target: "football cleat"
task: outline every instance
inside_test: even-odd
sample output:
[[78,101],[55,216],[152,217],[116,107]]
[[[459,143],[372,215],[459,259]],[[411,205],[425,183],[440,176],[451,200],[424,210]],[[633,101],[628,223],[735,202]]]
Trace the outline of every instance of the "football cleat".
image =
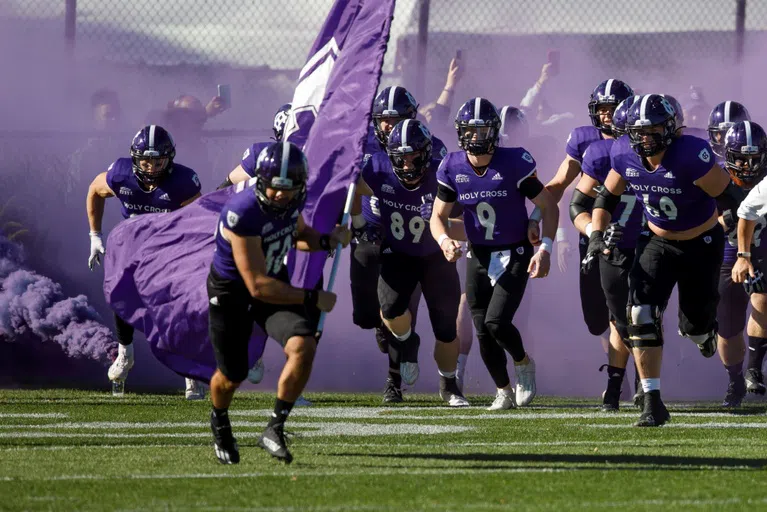
[[294,404],[295,407],[308,407],[313,405],[312,402],[307,399],[302,395],[296,399],[296,400]]
[[760,395],[764,395],[767,390],[764,383],[762,371],[752,368],[747,370],[745,376],[745,380],[747,387],[747,392]]
[[496,397],[491,406],[487,408],[488,411],[507,410],[516,408],[515,398],[513,390],[508,390],[498,389],[497,392]]
[[394,383],[391,379],[387,379],[387,383],[384,391],[383,398],[383,403],[399,403],[403,402],[402,392],[400,388],[395,387]]
[[240,460],[239,451],[236,439],[233,436],[230,422],[227,414],[220,418],[216,417],[215,413],[211,410],[211,428],[214,438],[214,449],[216,456],[220,463],[225,464],[237,464]]
[[268,426],[258,440],[258,446],[262,448],[266,451],[273,457],[288,464],[292,462],[293,458],[287,447],[283,425],[279,424],[274,426]]
[[108,378],[112,381],[125,381],[131,368],[134,366],[134,358],[132,352],[128,355],[124,353],[118,353],[118,356],[108,370]]
[[264,376],[265,372],[265,367],[262,359],[259,359],[248,372],[247,379],[250,382],[254,384],[259,384],[262,380]]
[[451,407],[467,407],[470,405],[458,388],[457,383],[455,378],[450,378],[440,377],[440,387],[439,396]]
[[731,380],[729,383],[726,395],[722,403],[722,407],[732,408],[736,408],[740,406],[747,393],[746,381],[742,375],[735,380]]
[[634,425],[638,427],[658,427],[663,425],[670,420],[670,415],[667,409],[661,400],[659,391],[651,391],[644,394],[644,409],[639,419]]
[[203,400],[205,397],[205,389],[202,383],[193,379],[187,378],[185,380],[186,387],[185,390],[185,396],[186,400]]
[[529,362],[525,365],[515,365],[517,379],[516,390],[516,404],[519,406],[524,406],[531,403],[537,392],[535,376],[535,363],[533,359],[528,356]]

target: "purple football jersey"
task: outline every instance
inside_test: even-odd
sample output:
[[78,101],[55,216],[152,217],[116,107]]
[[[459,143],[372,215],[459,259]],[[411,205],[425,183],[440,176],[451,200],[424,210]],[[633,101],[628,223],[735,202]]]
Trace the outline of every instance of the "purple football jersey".
[[675,140],[667,149],[660,166],[653,172],[646,170],[641,159],[631,147],[627,137],[621,137],[613,146],[611,153],[612,168],[622,176],[643,206],[647,219],[661,229],[676,231],[684,231],[704,224],[713,214],[716,209],[716,200],[693,183],[704,176],[715,164],[714,155],[707,141],[693,136],[683,135]]
[[385,244],[395,251],[415,256],[425,256],[438,252],[440,249],[430,232],[428,221],[421,217],[420,208],[423,203],[435,201],[437,191],[437,182],[436,171],[439,161],[434,159],[419,186],[413,190],[406,189],[395,175],[387,154],[382,151],[371,156],[362,171],[362,177],[378,198]]
[[527,238],[528,218],[524,195],[519,190],[520,183],[536,172],[536,164],[529,152],[519,146],[510,148],[496,148],[490,163],[482,176],[478,176],[468,161],[466,153],[462,151],[449,153],[441,162],[437,175],[439,183],[457,193],[457,200],[464,208],[464,222],[468,240],[474,245],[503,246],[519,243]]
[[[377,196],[362,196],[361,213],[366,222],[365,230],[380,230],[382,225],[381,220],[381,214],[379,206],[379,200]],[[387,154],[375,137],[375,132],[371,124],[363,149],[365,152],[362,168],[364,169],[369,159],[375,154],[382,153],[385,158]],[[432,135],[432,159],[441,160],[447,154],[447,150],[443,142],[438,138]]]
[[263,251],[266,264],[267,276],[276,277],[282,268],[284,259],[293,244],[293,237],[300,213],[297,209],[292,215],[281,218],[269,215],[262,210],[256,196],[255,180],[250,180],[242,192],[237,193],[228,200],[221,211],[216,232],[216,245],[213,261],[213,267],[220,277],[227,280],[242,280],[236,267],[230,242],[223,237],[222,230],[225,228],[237,235],[245,237],[261,237]]
[[[634,249],[642,230],[643,219],[642,208],[637,204],[637,196],[628,188],[621,196],[621,200],[613,213],[613,219],[617,220],[618,224],[624,228],[623,235],[617,245],[619,249]],[[611,168],[610,153],[616,139],[606,139],[593,142],[587,149],[583,156],[582,169],[583,173],[603,184]]]
[[274,141],[269,142],[258,142],[253,144],[245,150],[242,156],[240,164],[248,176],[255,177],[255,170],[258,157],[263,149],[274,143]]
[[177,163],[173,164],[172,170],[153,191],[147,191],[141,186],[132,169],[132,158],[119,158],[107,170],[107,184],[121,202],[121,214],[126,218],[147,213],[169,212],[181,208],[182,204],[201,192],[201,185],[198,176],[192,169]]
[[566,145],[566,153],[571,157],[582,164],[584,153],[590,144],[603,139],[601,132],[595,127],[591,125],[585,125],[573,129],[568,137]]

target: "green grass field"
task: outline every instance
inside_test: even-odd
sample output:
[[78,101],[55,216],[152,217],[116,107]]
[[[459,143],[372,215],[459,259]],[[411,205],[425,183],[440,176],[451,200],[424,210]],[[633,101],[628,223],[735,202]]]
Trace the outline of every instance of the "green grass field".
[[739,510],[767,508],[767,422],[764,405],[751,403],[732,415],[710,404],[669,404],[673,422],[657,430],[631,427],[639,412],[627,405],[619,415],[600,413],[592,402],[540,397],[528,408],[492,413],[484,410],[492,397],[469,397],[475,407],[453,411],[440,406],[435,396],[409,395],[405,406],[382,408],[379,395],[347,394],[308,394],[315,407],[294,409],[287,429],[295,432],[291,446],[296,461],[290,466],[282,465],[257,448],[256,441],[274,401],[271,394],[241,393],[230,410],[243,461],[237,466],[220,466],[213,455],[208,420],[209,402],[186,402],[181,395],[127,395],[122,398],[89,391],[38,390],[34,391],[0,391],[0,510],[254,510],[258,511],[451,510]]

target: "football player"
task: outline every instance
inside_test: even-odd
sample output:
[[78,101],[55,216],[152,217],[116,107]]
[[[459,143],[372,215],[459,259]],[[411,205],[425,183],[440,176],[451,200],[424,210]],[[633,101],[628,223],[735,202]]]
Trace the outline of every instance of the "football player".
[[[380,219],[384,226],[380,257],[380,275],[378,283],[378,301],[381,305],[380,314],[383,322],[394,338],[387,343],[391,361],[400,361],[400,378],[408,385],[413,385],[419,376],[418,357],[419,338],[412,326],[412,319],[408,307],[417,284],[421,284],[421,290],[426,301],[436,342],[434,353],[440,376],[440,396],[452,407],[469,406],[456,384],[456,366],[459,351],[456,326],[460,296],[460,282],[454,262],[446,261],[437,245],[428,232],[432,204],[437,192],[436,169],[440,160],[432,158],[432,137],[427,127],[418,120],[407,119],[397,124],[387,136],[387,154],[379,152],[372,155],[363,168],[357,188],[357,194],[379,197]],[[462,221],[453,221],[453,231],[459,233],[462,229]]]
[[336,227],[331,234],[321,234],[303,222],[301,211],[306,198],[307,162],[302,150],[288,142],[278,142],[267,147],[258,160],[254,181],[229,199],[222,209],[216,236],[216,248],[207,283],[209,302],[209,333],[218,368],[211,381],[211,426],[216,456],[222,464],[239,463],[239,451],[228,416],[228,409],[235,391],[248,375],[247,352],[254,321],[271,337],[283,346],[287,360],[279,380],[274,412],[257,445],[279,460],[290,463],[293,458],[285,443],[284,423],[309,377],[317,345],[315,337],[317,313],[332,311],[337,295],[322,290],[294,288],[291,284],[283,259],[294,243],[300,251],[328,251],[339,243],[346,247],[351,234],[345,227]]
[[[352,217],[353,237],[351,249],[350,282],[353,310],[352,314],[354,324],[364,329],[375,329],[376,341],[381,352],[389,355],[389,373],[384,393],[384,403],[396,403],[402,401],[401,390],[400,361],[391,359],[399,351],[389,351],[388,343],[394,339],[382,323],[377,289],[380,272],[380,248],[383,231],[378,196],[357,196],[361,203],[355,205],[354,211],[362,211]],[[385,160],[388,135],[396,124],[407,119],[415,119],[417,115],[418,105],[415,99],[403,86],[393,86],[382,89],[374,100],[372,112],[372,124],[365,150],[363,165],[378,152]],[[421,293],[419,284],[412,296],[409,308],[413,329],[417,319],[417,311]],[[436,137],[432,136],[432,155],[440,159],[447,152],[443,143]]]
[[[255,177],[256,160],[263,149],[269,146],[273,142],[258,142],[253,144],[245,150],[242,156],[240,164],[231,171],[224,182],[216,188],[218,190],[249,179]],[[292,105],[288,103],[281,106],[275,114],[273,121],[274,140],[281,143],[285,126],[289,116]]]
[[[92,271],[105,251],[102,229],[105,199],[116,196],[121,204],[121,211],[123,218],[149,213],[175,211],[200,197],[201,185],[197,174],[190,168],[174,162],[175,144],[170,134],[162,126],[150,125],[141,129],[133,139],[130,150],[130,158],[120,158],[110,165],[107,171],[98,174],[89,187],[86,204],[90,230],[91,249],[88,264]],[[134,363],[133,327],[115,314],[116,332],[119,344],[118,355],[108,371],[108,376],[120,389]],[[204,389],[200,383],[187,377],[185,395],[188,400],[204,399]]]
[[[558,218],[556,201],[537,178],[535,160],[524,148],[498,148],[501,120],[496,109],[489,100],[477,97],[464,103],[458,111],[455,121],[461,151],[450,153],[442,160],[437,174],[439,186],[430,224],[431,233],[448,261],[455,261],[461,256],[460,245],[447,222],[456,201],[464,207],[464,222],[471,258],[467,261],[466,292],[483,360],[497,388],[497,395],[489,410],[507,409],[530,403],[536,394],[535,363],[526,352],[519,332],[513,323],[514,315],[522,299],[528,278],[546,277],[550,266],[550,254]],[[544,237],[538,252],[533,256],[533,248],[527,237],[527,222],[526,197],[541,208],[544,220],[543,231]],[[516,395],[510,383],[504,350],[509,352],[515,364],[517,378]]]
[[[623,194],[614,214],[617,221],[608,228],[607,243],[612,249],[611,254],[587,265],[598,265],[602,286],[610,313],[610,345],[608,353],[608,363],[599,369],[607,368],[608,382],[603,398],[602,409],[606,411],[619,411],[619,402],[627,364],[630,353],[629,336],[627,330],[626,305],[628,301],[628,274],[633,262],[636,243],[643,228],[642,208],[636,205],[636,197],[629,190]],[[570,205],[570,217],[577,230],[588,238],[592,231],[592,209],[599,189],[611,169],[610,152],[617,138],[625,135],[627,113],[637,96],[632,96],[621,102],[613,113],[611,127],[615,138],[596,141],[589,145],[583,156],[582,169],[583,173],[574,191]],[[640,395],[641,385],[636,391]],[[635,400],[640,400],[638,395]]]
[[635,425],[642,427],[662,426],[670,417],[660,395],[660,374],[663,344],[662,315],[674,286],[678,284],[680,333],[697,344],[703,356],[712,357],[716,351],[718,288],[718,274],[724,246],[724,231],[718,222],[717,203],[732,205],[736,200],[728,175],[717,165],[708,141],[689,135],[678,135],[675,110],[667,99],[657,94],[648,94],[636,100],[630,108],[627,124],[628,136],[618,139],[611,150],[611,169],[595,201],[587,256],[610,255],[612,251],[606,246],[605,231],[624,191],[629,188],[642,205],[648,222],[649,234],[639,238],[634,262],[629,273],[628,333],[644,392],[643,412]]
[[[576,127],[569,135],[566,146],[566,156],[560,165],[555,177],[547,183],[546,187],[558,202],[562,199],[565,190],[577,177],[582,170],[581,166],[584,153],[592,142],[614,138],[611,128],[613,113],[620,102],[634,95],[632,88],[621,80],[609,79],[600,83],[591,93],[588,109],[592,125]],[[579,276],[579,285],[582,311],[584,320],[590,333],[599,337],[606,353],[609,346],[609,312],[605,296],[601,284],[598,265],[592,265],[585,274],[581,272]],[[561,269],[565,268],[565,261],[569,245],[564,236],[564,229],[557,230],[558,258]],[[539,240],[538,222],[540,218],[540,211],[534,210],[531,214],[529,236],[532,243],[537,244]],[[579,238],[579,252],[582,260],[585,255],[588,239],[582,234]]]
[[[737,211],[738,222],[736,227],[731,210],[723,213],[725,227],[729,232],[720,279],[720,293],[722,297],[718,314],[720,326],[720,355],[730,378],[727,394],[723,405],[733,407],[739,405],[747,390],[764,396],[765,388],[761,369],[767,345],[767,296],[765,292],[763,273],[767,270],[767,253],[765,207],[765,198],[763,178],[767,169],[767,136],[761,126],[751,121],[741,121],[732,126],[727,132],[724,141],[725,166],[734,184],[750,192]],[[742,362],[746,350],[742,333],[749,301],[752,308],[747,324],[749,355],[745,382],[742,373]]]
[[716,105],[711,111],[708,120],[708,139],[715,154],[721,163],[725,164],[725,136],[728,130],[737,123],[743,121],[750,121],[751,117],[747,109],[740,103],[733,101],[725,101]]

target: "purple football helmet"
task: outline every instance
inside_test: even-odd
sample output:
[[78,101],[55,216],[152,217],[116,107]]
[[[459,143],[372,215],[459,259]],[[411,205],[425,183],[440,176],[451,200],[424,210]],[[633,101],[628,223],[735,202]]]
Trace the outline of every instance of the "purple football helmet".
[[476,155],[491,154],[498,144],[500,134],[501,120],[495,107],[489,100],[480,97],[476,97],[464,103],[459,109],[455,119],[455,125],[458,135],[459,146],[469,154]]
[[606,135],[612,135],[610,126],[601,122],[599,111],[602,106],[608,106],[612,108],[612,112],[620,102],[634,95],[634,91],[629,85],[622,81],[617,79],[609,79],[600,83],[591,93],[590,100],[588,104],[589,114],[592,124],[603,133]]
[[725,157],[725,137],[729,129],[737,123],[752,120],[748,111],[741,103],[733,101],[726,101],[718,104],[713,108],[709,116],[708,127],[709,141],[715,154],[721,158]]
[[515,107],[506,105],[502,107],[499,114],[501,121],[499,145],[503,147],[522,146],[529,135],[529,127],[527,118],[523,111]]
[[[400,122],[393,128],[388,137],[387,151],[394,172],[399,181],[408,189],[416,188],[428,170],[431,161],[432,149],[432,136],[425,124],[415,119],[407,119]],[[411,159],[407,157],[411,155],[415,157]],[[405,168],[409,162],[409,169]]]
[[[175,154],[175,144],[170,134],[162,127],[158,125],[148,125],[141,129],[133,138],[130,150],[132,162],[132,170],[139,181],[146,186],[155,186],[171,173]],[[143,169],[140,164],[141,160],[152,160],[156,163],[150,171]]]
[[[641,97],[634,102],[629,110],[626,126],[630,139],[630,143],[635,152],[641,156],[646,157],[655,155],[666,149],[677,136],[676,113],[668,99],[658,94],[648,94]],[[657,132],[653,130],[659,126],[663,128],[663,132]]]
[[726,132],[724,145],[725,151],[725,165],[733,181],[738,185],[744,188],[749,189],[756,185],[762,178],[767,170],[766,164],[767,160],[767,135],[762,127],[758,124],[748,120],[736,123]]
[[611,130],[614,137],[618,138],[628,133],[626,127],[629,110],[633,103],[642,96],[634,95],[622,101],[618,105],[613,113],[612,118]]
[[388,134],[381,126],[381,120],[386,119],[392,127],[402,120],[416,118],[418,105],[415,99],[404,87],[397,86],[385,87],[374,99],[372,112],[372,116],[375,134],[376,138],[383,149],[386,149]]
[[286,126],[292,107],[291,103],[287,103],[282,105],[275,114],[273,121],[273,129],[276,141],[282,141],[285,126]]
[[677,130],[678,130],[684,127],[684,117],[683,108],[677,99],[673,96],[666,94],[660,94],[660,96],[664,97],[672,106],[675,112],[676,118],[676,126]]
[[[262,150],[257,159],[255,172],[256,182],[256,195],[262,211],[279,218],[283,218],[302,208],[305,202],[307,193],[308,165],[305,155],[297,146],[286,141],[271,144]],[[279,202],[268,197],[267,188],[295,192],[288,202]]]

